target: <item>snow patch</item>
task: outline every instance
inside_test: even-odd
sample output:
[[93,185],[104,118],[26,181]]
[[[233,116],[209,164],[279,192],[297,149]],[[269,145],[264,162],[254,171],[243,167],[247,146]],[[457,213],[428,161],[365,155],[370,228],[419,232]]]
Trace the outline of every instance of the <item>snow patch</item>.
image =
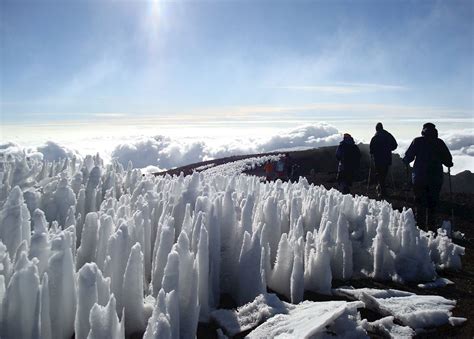
[[234,310],[219,309],[212,312],[211,317],[229,336],[233,336],[237,334],[254,328],[266,320],[277,314],[286,314],[296,306],[282,301],[274,294],[261,294],[255,298],[252,302],[246,304]]
[[306,301],[297,305],[286,314],[280,314],[273,317],[248,334],[247,338],[273,338],[277,337],[294,338],[307,338],[313,336],[329,334],[339,336],[351,336],[351,338],[369,338],[364,330],[359,324],[357,308],[363,307],[363,303],[357,302],[332,301],[326,302],[314,302]]

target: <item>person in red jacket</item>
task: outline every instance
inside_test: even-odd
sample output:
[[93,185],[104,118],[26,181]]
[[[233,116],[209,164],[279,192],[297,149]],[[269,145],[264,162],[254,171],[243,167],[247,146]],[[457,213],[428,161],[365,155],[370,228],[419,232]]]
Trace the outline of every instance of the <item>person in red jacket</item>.
[[272,161],[270,160],[269,160],[265,163],[264,168],[266,176],[266,180],[269,181],[273,180],[274,178],[274,165]]

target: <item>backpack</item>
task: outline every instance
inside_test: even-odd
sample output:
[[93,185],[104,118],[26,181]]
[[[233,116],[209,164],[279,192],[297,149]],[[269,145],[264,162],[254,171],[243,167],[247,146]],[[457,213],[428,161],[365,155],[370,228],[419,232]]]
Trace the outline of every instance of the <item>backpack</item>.
[[285,165],[283,161],[282,160],[278,160],[276,167],[276,171],[281,172],[285,171],[284,170],[284,165]]

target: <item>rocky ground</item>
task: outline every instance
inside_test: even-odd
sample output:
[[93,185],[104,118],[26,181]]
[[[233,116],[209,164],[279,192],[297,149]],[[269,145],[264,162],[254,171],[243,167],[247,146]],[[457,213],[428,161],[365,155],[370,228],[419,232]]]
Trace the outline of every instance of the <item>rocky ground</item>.
[[[441,276],[449,279],[455,283],[442,288],[428,289],[417,288],[417,284],[400,284],[369,280],[359,280],[340,282],[334,281],[332,286],[351,285],[355,287],[392,288],[404,290],[419,294],[433,294],[456,300],[457,305],[453,312],[454,316],[464,317],[469,320],[462,326],[454,327],[447,325],[416,336],[419,338],[472,338],[474,333],[474,185],[474,174],[467,171],[452,177],[453,196],[449,192],[449,179],[446,174],[439,210],[438,220],[452,220],[455,230],[464,233],[464,239],[454,240],[458,244],[465,247],[466,251],[462,260],[463,270],[455,272],[440,272]],[[326,147],[313,150],[290,152],[291,160],[299,165],[299,174],[307,178],[309,182],[318,185],[323,185],[327,188],[337,188],[336,171],[335,147]],[[389,188],[389,197],[385,199],[390,202],[394,208],[400,209],[404,207],[413,208],[414,204],[412,192],[407,180],[406,170],[398,155],[394,155],[392,168],[387,180]],[[360,145],[363,156],[361,162],[361,168],[357,179],[352,188],[351,194],[366,195],[377,200],[373,172],[368,186],[369,170],[368,145]],[[213,163],[215,166],[256,155],[247,155],[225,158],[191,165],[156,174],[178,174],[182,172],[190,175],[196,168]],[[215,337],[215,327],[206,325],[199,328],[198,337],[206,338]],[[317,295],[313,293],[307,293],[304,299],[319,301],[328,300],[327,296]],[[361,314],[370,321],[380,318],[380,316],[364,310]],[[255,168],[247,173],[264,177],[263,168]],[[234,307],[232,300],[223,298],[223,307]]]

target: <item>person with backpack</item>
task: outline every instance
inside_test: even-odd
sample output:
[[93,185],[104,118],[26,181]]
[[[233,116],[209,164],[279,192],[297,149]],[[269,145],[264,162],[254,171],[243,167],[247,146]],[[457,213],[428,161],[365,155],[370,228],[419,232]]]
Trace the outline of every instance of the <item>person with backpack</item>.
[[393,135],[384,129],[382,123],[378,122],[376,125],[376,133],[372,138],[370,144],[370,154],[373,160],[374,164],[377,182],[377,193],[379,198],[384,198],[387,194],[385,184],[386,179],[389,169],[389,167],[392,163],[392,152],[396,149],[398,145]]
[[347,133],[345,133],[342,140],[337,148],[336,153],[336,158],[339,162],[338,167],[338,172],[337,179],[340,189],[343,194],[347,194],[350,193],[350,188],[354,179],[355,175],[359,168],[361,154],[359,149],[351,135]]
[[284,157],[281,158],[277,161],[275,170],[276,172],[277,178],[281,179],[282,180],[287,180],[288,178],[288,168],[290,160],[290,158],[289,153],[286,153]]
[[408,166],[414,160],[412,179],[416,208],[416,218],[418,226],[427,230],[430,228],[436,232],[436,210],[443,181],[443,165],[449,168],[453,166],[452,156],[444,141],[438,138],[438,132],[433,123],[424,123],[421,136],[414,139],[404,155],[403,162]]

